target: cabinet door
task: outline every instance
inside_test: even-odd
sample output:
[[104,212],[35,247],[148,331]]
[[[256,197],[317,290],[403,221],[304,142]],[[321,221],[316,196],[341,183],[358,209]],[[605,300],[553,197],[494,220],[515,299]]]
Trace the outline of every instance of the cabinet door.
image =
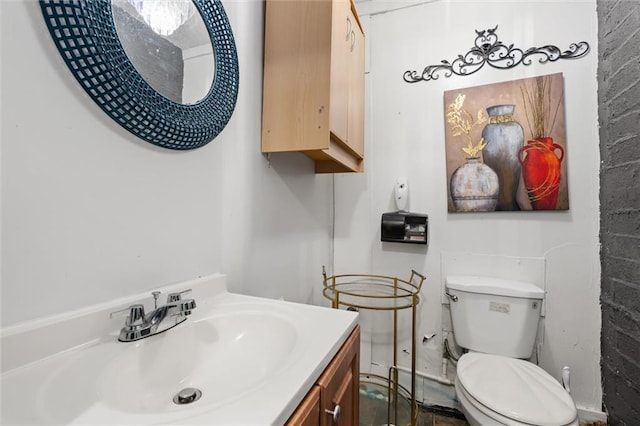
[[332,136],[342,143],[360,159],[364,158],[364,94],[365,50],[364,35],[353,5],[351,1],[343,0],[334,0],[332,6],[332,32],[331,77],[330,122]]
[[318,385],[314,385],[303,401],[286,423],[286,426],[319,426],[321,421],[320,414],[320,388]]
[[321,424],[325,426],[341,425],[350,426],[359,425],[359,359],[360,329],[358,325],[317,382],[320,387]]
[[[358,95],[357,89],[363,94],[363,87],[353,85],[352,81],[356,75],[364,82],[364,71],[356,72],[353,66],[353,39],[363,36],[353,0],[266,0],[265,19],[265,33],[262,136],[262,152],[302,152],[314,160],[316,173],[361,172],[364,166],[363,143],[363,95]],[[364,42],[355,45],[363,48],[357,52],[364,54]]]
[[332,5],[331,0],[313,0],[301,1],[267,0],[265,8],[265,28],[262,147],[262,152],[276,152],[321,150],[329,148],[330,118],[328,112],[330,105],[330,74],[331,54],[330,50],[331,34]]
[[352,27],[354,26],[353,18],[350,14],[350,0],[333,0],[332,5],[332,23],[331,32],[332,36],[331,49],[331,68],[330,111],[329,118],[331,131],[341,142],[346,143],[348,134],[348,108],[349,86],[349,50]]
[[365,43],[364,34],[351,8],[350,15],[354,23],[350,37],[351,38],[349,48],[350,57],[349,62],[349,69],[348,128],[347,141],[350,147],[362,158],[364,158],[364,120],[365,72]]

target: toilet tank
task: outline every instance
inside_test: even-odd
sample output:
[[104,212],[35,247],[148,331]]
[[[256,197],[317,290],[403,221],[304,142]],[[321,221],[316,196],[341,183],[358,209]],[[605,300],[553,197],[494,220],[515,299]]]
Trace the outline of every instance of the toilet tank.
[[532,283],[481,276],[460,276],[446,277],[446,291],[450,300],[450,308],[454,338],[458,345],[472,351],[501,355],[516,358],[530,358],[534,348],[544,291]]

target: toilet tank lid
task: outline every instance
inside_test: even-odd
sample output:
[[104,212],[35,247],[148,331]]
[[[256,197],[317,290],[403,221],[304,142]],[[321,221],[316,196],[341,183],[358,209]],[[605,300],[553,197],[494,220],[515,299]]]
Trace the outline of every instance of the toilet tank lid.
[[454,275],[446,277],[446,287],[449,289],[473,293],[525,298],[540,299],[544,299],[544,290],[532,283],[522,281],[483,276],[461,275]]

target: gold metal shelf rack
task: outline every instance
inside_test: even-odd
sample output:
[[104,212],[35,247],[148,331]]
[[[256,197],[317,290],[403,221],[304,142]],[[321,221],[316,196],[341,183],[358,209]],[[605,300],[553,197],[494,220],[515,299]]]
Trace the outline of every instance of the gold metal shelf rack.
[[[387,410],[388,424],[398,424],[398,403],[399,397],[407,399],[411,408],[410,421],[412,426],[417,424],[418,408],[415,398],[416,382],[416,325],[417,307],[420,301],[419,294],[426,277],[412,269],[410,279],[406,280],[394,277],[379,275],[352,274],[327,276],[324,265],[322,270],[323,280],[323,296],[330,300],[333,308],[338,309],[342,306],[358,310],[362,309],[380,311],[391,311],[393,315],[393,359],[387,379]],[[410,392],[398,382],[398,311],[411,308],[411,387]],[[380,380],[380,375],[362,373],[361,377],[375,377]],[[392,410],[391,403],[395,404],[393,412],[395,419],[391,421]]]

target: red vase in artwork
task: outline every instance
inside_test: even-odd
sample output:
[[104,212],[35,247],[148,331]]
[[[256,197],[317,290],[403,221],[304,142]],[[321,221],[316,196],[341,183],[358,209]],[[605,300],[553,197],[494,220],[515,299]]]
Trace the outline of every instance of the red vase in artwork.
[[559,145],[554,143],[552,138],[548,137],[543,137],[530,140],[519,150],[518,157],[522,167],[522,175],[533,210],[555,210],[556,208],[561,177],[561,165],[564,155],[564,149]]

